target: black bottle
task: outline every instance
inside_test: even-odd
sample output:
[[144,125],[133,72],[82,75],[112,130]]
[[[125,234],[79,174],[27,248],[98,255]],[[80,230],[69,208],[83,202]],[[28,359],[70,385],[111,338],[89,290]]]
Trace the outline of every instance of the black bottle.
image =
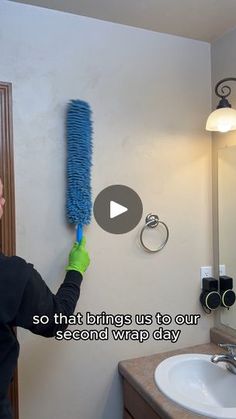
[[233,288],[233,278],[232,278],[228,276],[220,276],[220,288],[221,302],[221,306],[228,308],[232,306],[235,302],[236,297],[235,294],[235,293],[232,288]]
[[218,280],[210,277],[208,277],[202,279],[202,292],[200,296],[200,302],[204,309],[208,309],[209,311],[217,309],[221,304],[221,296],[218,291]]

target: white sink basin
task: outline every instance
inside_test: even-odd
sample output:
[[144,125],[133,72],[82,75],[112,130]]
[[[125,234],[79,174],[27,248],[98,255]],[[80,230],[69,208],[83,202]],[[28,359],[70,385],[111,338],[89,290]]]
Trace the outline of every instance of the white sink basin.
[[188,409],[196,413],[204,415],[211,418],[236,419],[236,376],[227,370],[224,363],[213,364],[210,360],[211,355],[195,354],[184,354],[168,358],[159,364],[155,371],[155,381],[158,388],[163,393],[170,399],[183,407]]

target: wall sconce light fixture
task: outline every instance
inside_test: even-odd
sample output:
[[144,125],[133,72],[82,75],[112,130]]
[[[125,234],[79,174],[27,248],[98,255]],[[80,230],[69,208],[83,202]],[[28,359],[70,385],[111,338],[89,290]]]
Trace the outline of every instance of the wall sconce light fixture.
[[227,85],[220,86],[224,83],[228,81],[236,81],[236,78],[231,77],[229,78],[225,78],[221,80],[216,84],[215,88],[215,92],[218,97],[220,97],[220,100],[216,110],[212,112],[209,116],[207,120],[206,126],[206,130],[211,131],[227,132],[229,131],[236,130],[236,110],[232,109],[231,105],[228,101],[227,97],[231,94],[231,88]]

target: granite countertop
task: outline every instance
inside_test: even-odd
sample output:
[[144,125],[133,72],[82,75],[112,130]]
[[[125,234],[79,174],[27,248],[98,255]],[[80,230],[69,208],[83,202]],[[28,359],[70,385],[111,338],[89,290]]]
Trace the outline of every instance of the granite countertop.
[[204,344],[167,352],[139,358],[122,361],[119,364],[119,371],[120,373],[146,401],[153,409],[157,414],[166,419],[193,419],[206,418],[206,416],[195,414],[179,406],[170,400],[159,391],[154,381],[154,372],[158,364],[168,357],[180,354],[189,353],[194,353],[213,354],[222,353],[222,349],[212,342],[207,344]]

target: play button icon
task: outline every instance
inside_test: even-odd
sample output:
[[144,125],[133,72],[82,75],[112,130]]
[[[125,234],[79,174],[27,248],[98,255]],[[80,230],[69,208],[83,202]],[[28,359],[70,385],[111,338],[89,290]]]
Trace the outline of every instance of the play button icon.
[[127,211],[128,211],[128,208],[121,205],[116,202],[112,201],[110,201],[110,217],[111,219],[116,217],[122,214]]
[[127,186],[123,185],[111,185],[101,191],[95,199],[93,211],[94,211],[94,217],[101,228],[110,233],[117,234],[123,234],[132,230],[139,222],[142,216],[143,208],[141,199],[135,191]]

